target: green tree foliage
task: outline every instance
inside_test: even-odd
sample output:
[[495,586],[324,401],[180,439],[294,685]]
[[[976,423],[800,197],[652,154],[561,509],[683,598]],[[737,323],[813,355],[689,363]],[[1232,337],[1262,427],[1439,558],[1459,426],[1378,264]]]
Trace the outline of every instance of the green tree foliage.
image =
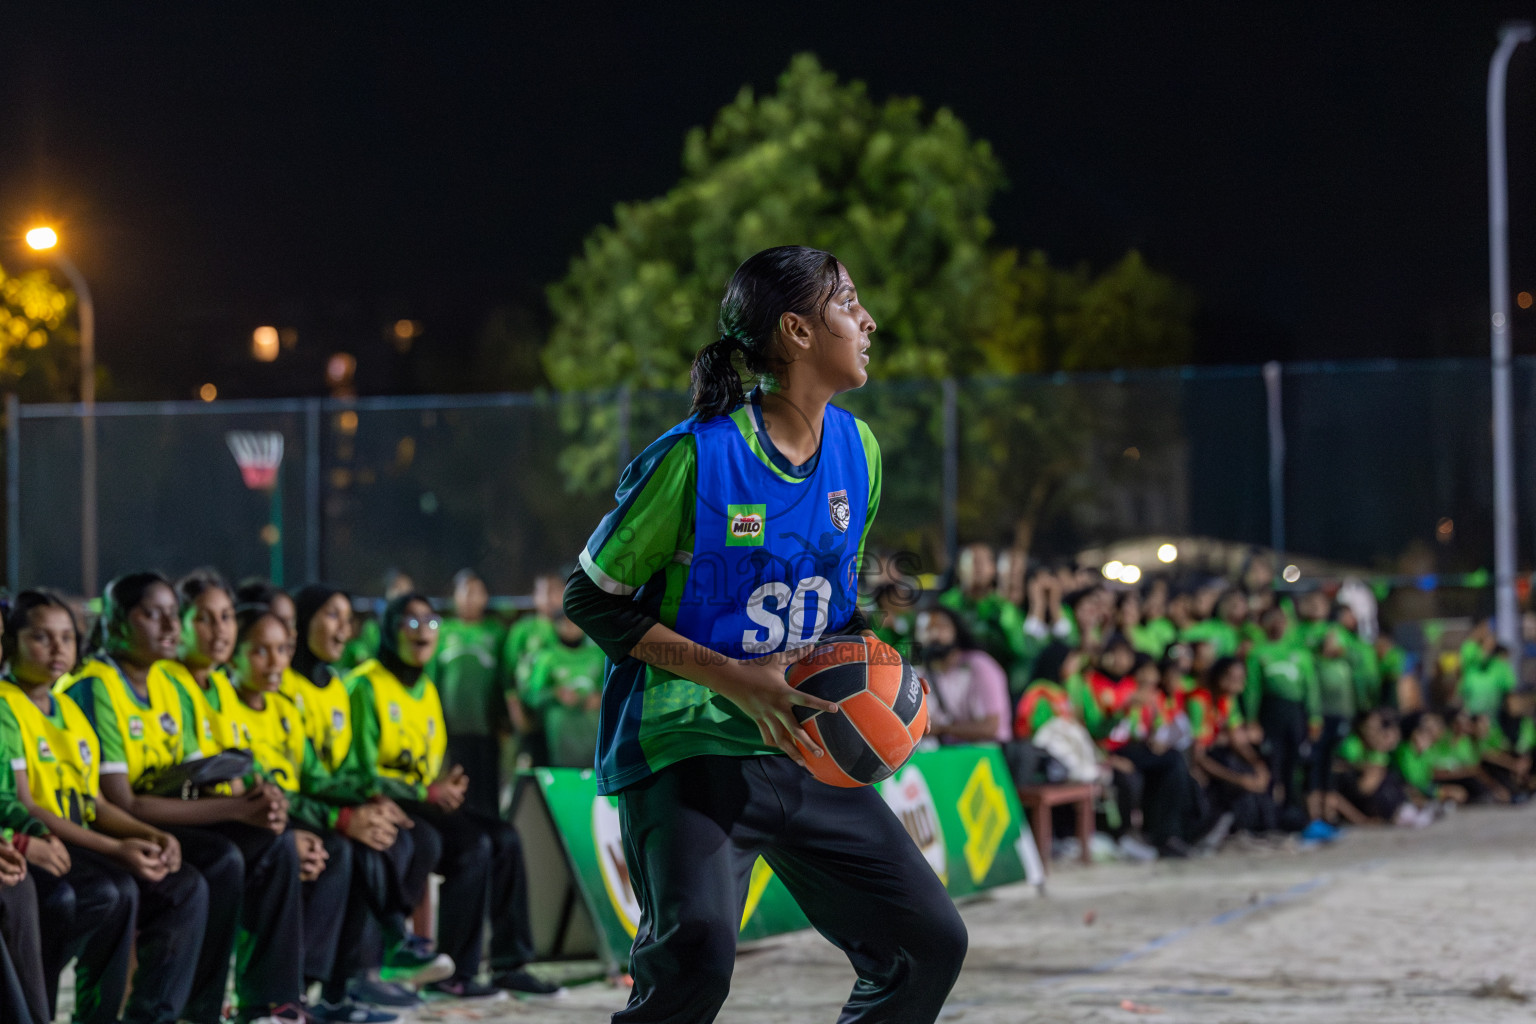
[[68,318],[74,295],[53,285],[46,271],[36,270],[20,275],[9,275],[0,268],[0,390],[17,393],[22,399],[31,401],[66,400],[73,396],[78,385],[78,337]]
[[[775,244],[807,244],[833,252],[847,265],[879,326],[872,377],[912,380],[912,387],[870,388],[845,404],[874,423],[887,449],[932,465],[924,473],[888,474],[881,525],[899,525],[887,542],[934,548],[936,457],[940,447],[939,387],[921,383],[947,377],[1018,375],[1178,363],[1190,355],[1192,298],[1176,281],[1151,269],[1134,250],[1103,273],[1054,267],[1043,253],[998,248],[987,209],[1005,179],[991,148],[947,109],[928,112],[915,97],[873,101],[862,82],[840,82],[810,54],[795,57],[770,95],[744,88],[708,127],[695,127],[686,138],[681,181],[663,197],[617,205],[612,223],[594,229],[564,278],[547,292],[554,322],[542,359],[550,383],[560,391],[685,389],[693,354],[715,337],[718,306],[725,283],[744,257]],[[1031,536],[1037,519],[1058,505],[1087,458],[1091,414],[1059,389],[1038,401],[988,401],[962,413],[962,443],[993,466],[966,486],[964,524],[1002,521]],[[601,405],[568,401],[563,424],[579,438],[562,460],[568,482],[580,490],[611,486],[621,443],[621,401]]]
[[555,322],[544,356],[549,380],[562,391],[604,388],[623,383],[638,389],[685,387],[693,353],[714,338],[719,301],[726,281],[745,256],[777,244],[808,244],[834,252],[853,270],[865,306],[877,313],[882,351],[873,372],[887,376],[939,376],[972,371],[971,342],[978,330],[979,295],[987,286],[988,241],[993,229],[985,211],[1003,177],[988,144],[972,139],[963,124],[946,109],[927,116],[918,100],[899,97],[877,105],[861,83],[840,84],[808,54],[794,58],[773,95],[758,96],[745,87],[709,128],[693,128],[685,142],[682,181],[659,199],[618,205],[613,223],[595,229],[565,278],[548,292]]

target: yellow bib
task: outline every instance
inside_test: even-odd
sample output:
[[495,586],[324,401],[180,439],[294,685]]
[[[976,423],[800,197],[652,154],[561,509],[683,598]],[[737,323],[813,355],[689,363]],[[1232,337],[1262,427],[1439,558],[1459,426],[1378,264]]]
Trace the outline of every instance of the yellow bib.
[[447,741],[441,704],[436,685],[424,673],[419,682],[420,696],[413,696],[397,677],[376,660],[369,660],[356,668],[348,682],[365,676],[371,685],[380,734],[378,746],[378,770],[381,775],[392,777],[414,786],[427,786],[436,780],[442,767]]
[[200,687],[189,669],[180,662],[161,660],[151,667],[151,674],[163,673],[176,683],[186,694],[190,700],[196,720],[195,732],[200,753],[207,757],[224,749],[220,742],[222,724],[220,717],[223,708],[236,699],[233,688],[222,669],[214,669],[209,676],[210,688],[206,691]]
[[220,719],[223,729],[220,739],[226,749],[245,749],[251,751],[258,766],[283,789],[292,792],[299,791],[306,742],[301,715],[293,703],[279,693],[263,693],[264,705],[262,710],[253,709],[232,693],[221,712]]
[[301,713],[305,731],[320,761],[332,772],[340,766],[350,749],[352,734],[349,692],[340,676],[324,687],[317,686],[302,674],[290,668],[284,674],[280,692],[295,704]]
[[[83,708],[92,701],[102,745],[102,772],[125,771],[132,786],[147,774],[184,761],[184,735],[189,723],[185,722],[181,687],[165,673],[151,671],[147,677],[148,701],[140,699],[113,661],[91,659],[74,676],[65,676],[55,687],[55,693],[65,692]],[[117,735],[113,744],[107,741],[109,729]]]
[[85,715],[68,696],[53,695],[54,712],[51,716],[43,713],[19,687],[9,680],[0,683],[0,694],[19,724],[26,756],[12,761],[12,769],[25,768],[33,800],[40,806],[81,826],[95,819],[94,801],[99,795],[99,742]]

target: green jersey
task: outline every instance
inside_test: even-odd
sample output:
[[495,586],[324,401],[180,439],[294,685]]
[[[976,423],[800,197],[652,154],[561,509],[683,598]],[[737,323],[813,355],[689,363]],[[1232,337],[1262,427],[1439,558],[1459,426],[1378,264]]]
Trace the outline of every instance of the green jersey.
[[451,619],[442,622],[438,648],[426,670],[427,675],[437,683],[450,736],[461,735],[492,736],[506,719],[501,660],[503,633],[500,624],[487,618],[474,623]]
[[1393,754],[1393,763],[1406,783],[1427,797],[1435,797],[1438,792],[1438,786],[1434,780],[1434,763],[1429,751],[1421,752],[1415,749],[1411,741],[1404,741]]
[[[592,768],[594,760],[599,722],[598,709],[586,707],[587,699],[601,691],[605,659],[602,650],[588,638],[573,647],[562,642],[545,647],[534,656],[530,681],[523,696],[528,707],[542,716],[551,764],[560,767]],[[573,704],[562,703],[562,691],[577,698]]]
[[1258,644],[1250,653],[1248,663],[1248,685],[1244,694],[1248,720],[1256,720],[1265,694],[1305,704],[1309,720],[1318,721],[1322,713],[1318,679],[1314,658],[1309,650],[1286,639]]

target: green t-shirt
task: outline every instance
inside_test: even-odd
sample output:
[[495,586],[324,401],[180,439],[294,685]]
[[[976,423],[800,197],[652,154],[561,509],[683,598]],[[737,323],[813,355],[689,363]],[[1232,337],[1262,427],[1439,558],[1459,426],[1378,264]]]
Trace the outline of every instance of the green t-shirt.
[[1428,797],[1435,797],[1438,792],[1438,786],[1434,780],[1434,764],[1430,751],[1421,752],[1416,751],[1410,739],[1399,745],[1393,756],[1393,762],[1406,783]]
[[1378,765],[1385,766],[1391,764],[1392,756],[1389,752],[1368,749],[1359,734],[1352,734],[1339,743],[1337,750],[1337,757],[1358,768],[1369,765]]
[[[597,585],[611,594],[630,597],[645,586],[646,610],[667,627],[675,627],[694,552],[697,457],[696,439],[689,431],[672,431],[650,445],[625,471],[617,492],[617,507],[604,518],[580,554],[580,565]],[[778,747],[765,745],[757,726],[728,699],[658,666],[627,659],[611,669],[604,686],[612,685],[614,672],[635,672],[640,678],[623,683],[631,693],[643,693],[638,721],[615,721],[616,736],[602,738],[614,751],[615,762],[598,764],[599,792],[614,793],[677,761],[700,755],[746,756],[779,753]],[[802,484],[814,473],[816,460],[796,467],[771,442],[757,406],[748,401],[729,415],[751,454],[787,483]],[[882,478],[879,446],[866,423],[855,421],[867,466],[869,492],[864,536],[859,539],[859,564],[879,505]]]
[[558,643],[558,638],[552,619],[537,613],[529,613],[515,620],[507,632],[501,660],[508,670],[503,683],[520,693],[526,689],[531,676],[533,660],[537,653],[549,645]]
[[998,594],[987,594],[978,599],[972,600],[957,586],[941,594],[939,604],[955,612],[965,620],[984,650],[996,660],[1007,671],[1012,671],[1015,666],[1038,653],[1029,649],[1024,629],[1024,614],[1015,604]]
[[1309,720],[1318,720],[1322,713],[1317,672],[1314,658],[1308,649],[1287,639],[1268,641],[1253,648],[1248,658],[1248,684],[1244,695],[1248,720],[1257,720],[1265,693],[1279,698],[1305,704]]
[[572,691],[583,701],[592,694],[600,693],[604,675],[605,657],[601,649],[587,637],[574,647],[562,642],[545,647],[534,656],[530,682],[523,697],[529,708],[541,715],[548,744],[550,762],[552,766],[592,768],[598,735],[599,715],[597,709],[587,710],[580,701],[573,707],[560,702],[559,692],[562,688]]
[[1321,714],[1352,718],[1356,711],[1355,675],[1348,657],[1321,657],[1316,660],[1316,667]]
[[1507,658],[1497,657],[1474,665],[1463,664],[1460,692],[1464,709],[1472,715],[1488,715],[1496,720],[1504,704],[1505,697],[1517,687],[1513,669]]
[[1130,629],[1128,637],[1132,645],[1136,650],[1156,659],[1162,658],[1168,646],[1178,640],[1178,630],[1168,618],[1159,618]]
[[437,683],[449,735],[492,736],[506,720],[501,660],[503,631],[499,623],[487,618],[474,623],[451,619],[442,622],[438,648],[425,672]]
[[1457,771],[1475,767],[1480,763],[1481,755],[1477,741],[1473,737],[1466,735],[1459,736],[1446,733],[1430,747],[1426,754],[1430,761],[1434,770]]
[[1212,643],[1216,657],[1231,657],[1237,654],[1241,638],[1238,629],[1229,623],[1215,619],[1209,619],[1194,624],[1182,631],[1179,638],[1182,642],[1193,644],[1208,641]]

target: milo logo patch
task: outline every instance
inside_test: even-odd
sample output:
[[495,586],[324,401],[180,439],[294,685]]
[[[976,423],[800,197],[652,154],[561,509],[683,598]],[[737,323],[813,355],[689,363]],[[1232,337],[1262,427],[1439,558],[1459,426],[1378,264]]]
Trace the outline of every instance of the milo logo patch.
[[129,717],[127,724],[129,738],[133,740],[142,740],[144,736],[144,727],[142,719],[139,716],[135,715]]
[[766,526],[766,504],[738,505],[727,505],[728,530],[726,542],[728,546],[761,546],[764,542]]

